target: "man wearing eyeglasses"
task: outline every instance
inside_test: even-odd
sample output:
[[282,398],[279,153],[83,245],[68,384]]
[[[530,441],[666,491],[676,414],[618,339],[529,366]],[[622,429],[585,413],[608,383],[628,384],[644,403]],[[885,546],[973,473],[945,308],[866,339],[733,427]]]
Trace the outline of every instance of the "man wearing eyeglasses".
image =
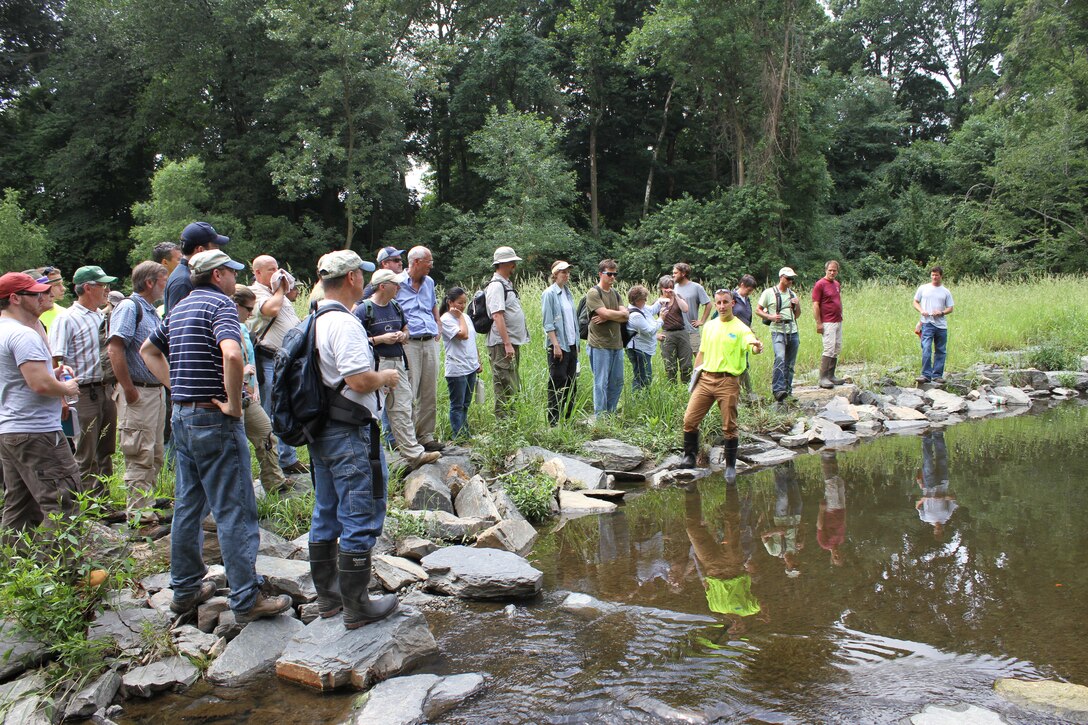
[[34,278],[39,282],[50,286],[50,294],[48,298],[50,302],[49,308],[39,317],[39,322],[47,329],[51,328],[58,313],[62,312],[65,308],[56,302],[64,298],[66,291],[64,282],[59,268],[52,266],[46,266],[24,271],[24,273]]
[[0,526],[10,531],[19,531],[47,522],[50,513],[72,514],[76,507],[74,498],[79,486],[79,471],[61,429],[61,396],[79,396],[78,382],[74,379],[61,382],[61,369],[53,369],[50,353],[38,327],[40,315],[52,302],[49,285],[23,273],[8,273],[0,277],[0,458],[3,462],[4,506]]
[[100,477],[109,477],[113,474],[112,457],[116,447],[115,437],[116,409],[113,399],[113,381],[105,379],[101,356],[105,317],[100,310],[106,303],[110,287],[118,278],[106,274],[100,266],[80,267],[72,277],[78,301],[57,318],[48,336],[55,363],[68,365],[79,382],[80,396],[76,411],[79,427],[76,433],[76,458],[83,480],[83,490],[99,497],[108,492]]
[[587,345],[594,382],[593,386],[594,416],[615,413],[623,386],[624,371],[623,366],[623,344],[620,326],[627,324],[629,313],[618,292],[613,288],[618,272],[618,266],[614,259],[604,259],[599,264],[599,283],[586,293],[586,308],[591,312]]

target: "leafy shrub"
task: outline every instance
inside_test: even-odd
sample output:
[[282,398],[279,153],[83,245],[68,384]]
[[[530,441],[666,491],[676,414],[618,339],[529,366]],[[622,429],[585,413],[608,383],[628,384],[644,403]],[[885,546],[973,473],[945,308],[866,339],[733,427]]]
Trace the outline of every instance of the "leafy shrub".
[[1048,371],[1075,370],[1079,364],[1079,358],[1077,352],[1069,347],[1065,341],[1052,339],[1044,342],[1035,348],[1028,357],[1030,365],[1040,370]]
[[511,473],[503,478],[503,487],[522,515],[533,524],[544,522],[551,514],[551,506],[555,496],[556,484],[554,480],[540,473],[537,467]]

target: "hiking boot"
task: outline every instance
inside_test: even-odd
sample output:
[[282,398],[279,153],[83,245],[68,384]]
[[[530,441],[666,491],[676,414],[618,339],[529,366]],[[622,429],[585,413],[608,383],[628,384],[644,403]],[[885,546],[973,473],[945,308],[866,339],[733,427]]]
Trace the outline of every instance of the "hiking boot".
[[296,462],[288,466],[282,468],[283,473],[289,475],[297,475],[308,474],[310,471],[306,465],[300,461],[296,461]]
[[254,606],[245,613],[235,612],[235,621],[239,624],[248,624],[260,618],[275,616],[288,610],[293,604],[292,598],[286,594],[268,597],[262,593],[258,593]]
[[417,469],[426,464],[433,463],[441,458],[441,453],[435,451],[429,452],[425,452],[418,457],[407,462],[411,470]]
[[926,377],[922,376],[918,376],[915,380],[917,384],[925,384],[930,382],[930,379]]
[[445,446],[440,442],[436,440],[433,440],[423,444],[424,450],[428,452],[440,452],[444,450]]
[[170,605],[170,610],[177,614],[184,614],[191,611],[215,595],[217,588],[215,581],[211,580],[205,580],[201,582],[199,590],[190,596],[180,599],[175,595]]

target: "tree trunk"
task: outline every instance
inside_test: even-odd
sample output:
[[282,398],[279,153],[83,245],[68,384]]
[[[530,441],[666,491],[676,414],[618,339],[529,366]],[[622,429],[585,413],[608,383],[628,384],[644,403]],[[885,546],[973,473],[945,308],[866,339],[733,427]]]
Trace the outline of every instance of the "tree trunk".
[[591,123],[589,143],[591,223],[591,230],[594,238],[599,238],[599,218],[597,164],[597,135],[599,123],[599,115],[595,114]]
[[647,216],[651,195],[654,176],[659,150],[664,138],[667,127],[668,113],[672,95],[676,84],[675,78],[670,85],[665,101],[662,118],[662,123],[653,148],[651,162],[644,194],[644,203],[642,213],[642,217]]

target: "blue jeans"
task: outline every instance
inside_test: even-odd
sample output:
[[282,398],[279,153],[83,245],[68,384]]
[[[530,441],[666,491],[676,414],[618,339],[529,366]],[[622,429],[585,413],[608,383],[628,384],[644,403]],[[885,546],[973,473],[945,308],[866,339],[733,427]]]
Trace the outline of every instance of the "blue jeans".
[[[255,357],[260,370],[259,381],[261,404],[265,411],[271,413],[271,394],[274,366],[274,359],[262,354]],[[277,449],[278,453],[278,461],[281,468],[291,466],[298,462],[298,456],[294,447],[279,441]]]
[[472,401],[476,383],[477,373],[473,372],[467,375],[455,377],[446,377],[449,394],[449,417],[453,438],[461,434],[468,435],[467,418],[470,405]]
[[930,379],[943,378],[946,356],[946,346],[948,332],[946,328],[939,328],[931,323],[924,323],[921,332],[922,369],[921,376]]
[[795,363],[799,347],[799,336],[798,332],[790,333],[784,333],[772,332],[772,342],[774,354],[774,361],[772,375],[772,392],[777,393],[784,392],[788,395],[792,393],[793,380]]
[[202,557],[204,535],[201,522],[210,510],[216,520],[218,537],[230,589],[230,607],[237,612],[247,612],[254,604],[260,586],[255,566],[259,542],[256,502],[252,485],[249,447],[241,420],[226,416],[216,410],[189,407],[175,402],[171,422],[176,451],[176,487],[171,543],[171,586],[177,599],[184,599],[196,593],[206,572]]
[[652,378],[652,355],[632,348],[626,348],[626,354],[632,365],[633,371],[633,390],[639,390],[650,385]]
[[615,412],[622,392],[624,377],[622,349],[607,349],[588,347],[590,363],[593,375],[593,397],[595,414],[611,413]]
[[340,540],[340,550],[362,553],[371,550],[382,530],[386,514],[385,459],[379,445],[379,454],[382,462],[383,480],[375,482],[370,465],[370,427],[331,422],[309,447],[315,488],[315,498],[309,542],[326,542]]

